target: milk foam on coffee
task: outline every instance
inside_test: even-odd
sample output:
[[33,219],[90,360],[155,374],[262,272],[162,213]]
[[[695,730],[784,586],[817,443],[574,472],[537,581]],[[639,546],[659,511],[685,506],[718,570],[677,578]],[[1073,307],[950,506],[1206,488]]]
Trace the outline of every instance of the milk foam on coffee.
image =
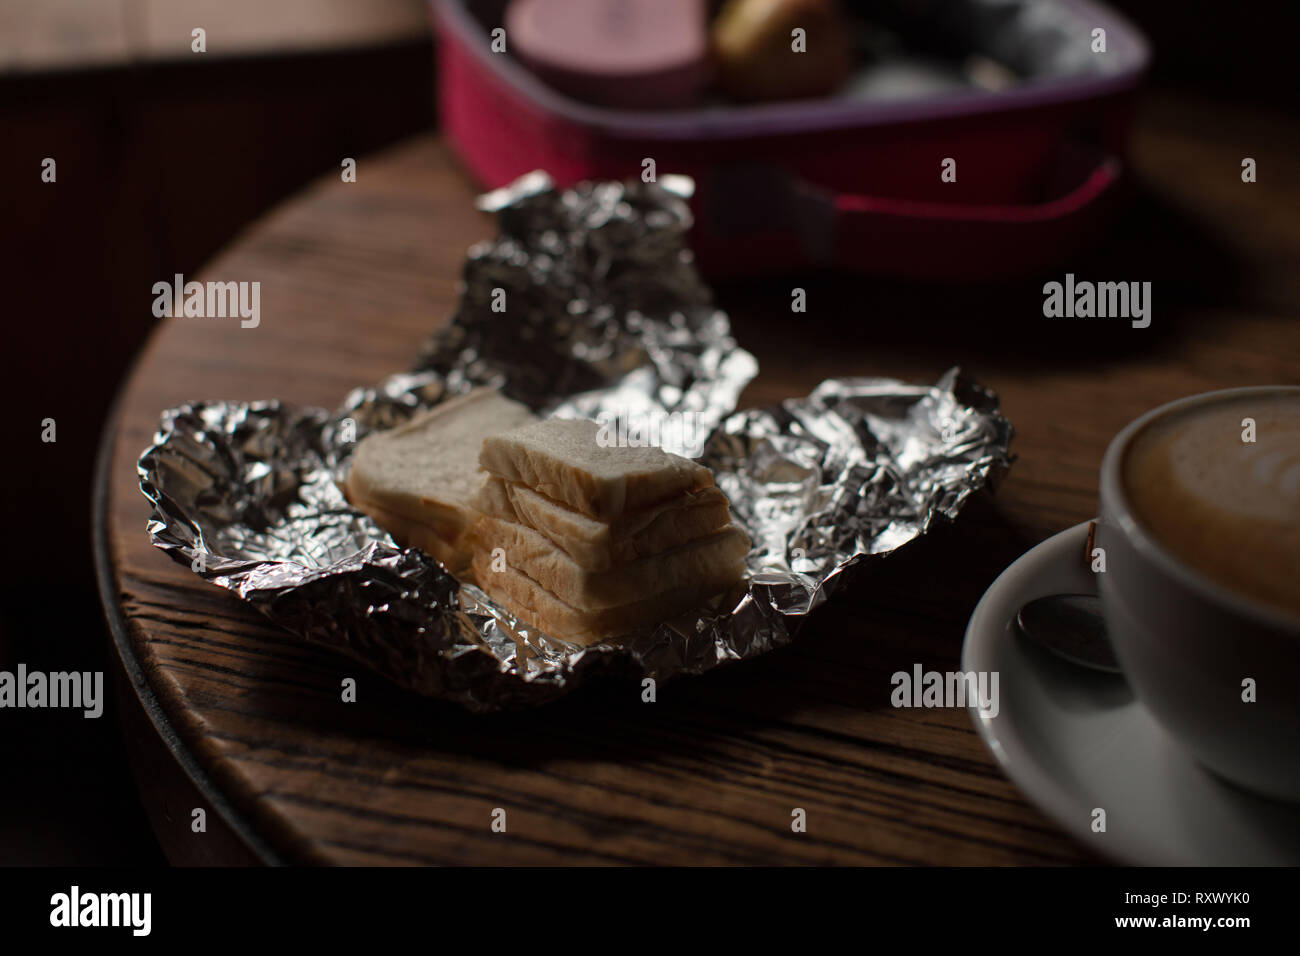
[[[1137,519],[1165,549],[1206,576],[1249,598],[1300,616],[1300,391],[1234,397],[1200,404],[1171,413],[1146,426],[1130,443],[1123,462],[1123,484]],[[1254,421],[1254,442],[1243,440],[1245,418]]]

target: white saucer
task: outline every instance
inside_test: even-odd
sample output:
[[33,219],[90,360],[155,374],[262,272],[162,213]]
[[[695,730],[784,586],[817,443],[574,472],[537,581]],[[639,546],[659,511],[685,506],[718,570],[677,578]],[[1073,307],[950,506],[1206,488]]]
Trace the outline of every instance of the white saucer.
[[[1073,665],[1020,634],[1012,622],[1027,580],[1040,578],[1044,562],[1064,567],[1063,554],[1082,555],[1089,524],[1085,522],[1057,535],[1030,550],[1000,575],[983,597],[969,622],[962,654],[962,670],[999,672],[999,710],[989,719],[970,709],[976,729],[1006,774],[1036,806],[1084,845],[1116,861],[1141,865],[1295,865],[1300,862],[1300,806],[1257,797],[1217,778],[1184,753],[1134,698],[1124,679]],[[1093,809],[1106,810],[1106,833],[1092,832]]]

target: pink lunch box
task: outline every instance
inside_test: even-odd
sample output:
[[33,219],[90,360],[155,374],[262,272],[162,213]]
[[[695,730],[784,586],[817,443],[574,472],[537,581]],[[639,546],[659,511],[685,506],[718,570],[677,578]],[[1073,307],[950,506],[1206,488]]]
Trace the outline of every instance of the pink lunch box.
[[[932,91],[880,94],[869,75],[830,98],[758,104],[707,103],[696,108],[661,111],[613,109],[580,102],[551,89],[512,56],[490,50],[490,31],[503,23],[504,0],[431,0],[437,31],[441,125],[470,171],[489,189],[541,167],[561,185],[592,179],[640,176],[644,158],[654,158],[658,174],[684,173],[694,178],[692,244],[704,272],[714,278],[822,267],[930,279],[997,279],[1053,268],[1096,236],[1119,190],[1132,98],[1148,62],[1147,44],[1135,28],[1109,9],[1087,0],[882,0],[869,8],[894,14],[891,24],[933,39],[959,62],[963,51],[1011,66],[1018,82],[999,92],[945,81]],[[939,174],[945,159],[955,160],[956,182],[944,182]],[[1095,30],[1105,30],[1106,52],[1094,52]],[[907,72],[929,58],[902,60]],[[892,68],[886,59],[871,66],[879,72]]]

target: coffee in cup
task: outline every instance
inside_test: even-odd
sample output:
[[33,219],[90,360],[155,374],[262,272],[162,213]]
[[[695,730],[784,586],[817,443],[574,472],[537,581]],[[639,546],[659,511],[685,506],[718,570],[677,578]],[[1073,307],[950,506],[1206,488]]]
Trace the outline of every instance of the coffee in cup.
[[1195,572],[1249,600],[1300,617],[1300,390],[1231,395],[1188,404],[1150,421],[1132,436],[1122,458],[1122,486],[1134,517],[1156,543]]
[[1092,574],[1116,658],[1135,695],[1172,737],[1218,775],[1253,790],[1285,800],[1300,800],[1300,681],[1300,611],[1296,604],[1300,583],[1296,483],[1299,479],[1300,388],[1278,386],[1234,389],[1185,398],[1149,412],[1118,433],[1104,456],[1095,545],[1105,556],[1104,569]]

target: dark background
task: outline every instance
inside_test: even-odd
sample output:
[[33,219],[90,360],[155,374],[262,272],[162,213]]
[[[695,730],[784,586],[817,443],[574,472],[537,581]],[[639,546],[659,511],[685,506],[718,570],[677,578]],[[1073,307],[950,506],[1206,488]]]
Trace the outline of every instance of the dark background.
[[[91,477],[102,428],[120,380],[153,326],[151,284],[178,271],[189,276],[260,213],[349,157],[359,157],[435,124],[433,48],[427,33],[418,29],[387,43],[199,58],[135,58],[91,65],[62,61],[47,67],[0,68],[0,262],[3,266],[7,416],[10,426],[4,473],[0,669],[104,670],[108,689],[109,650],[94,579],[90,522]],[[112,702],[98,722],[67,711],[0,711],[0,864],[144,864],[165,862],[137,802]],[[1296,4],[1124,0],[1116,4],[1145,30],[1155,51],[1151,87],[1293,109],[1300,80],[1297,70],[1300,17]],[[42,1],[0,2],[0,33]],[[58,159],[57,187],[39,181],[40,160],[47,155]],[[55,418],[58,442],[42,444],[40,421]]]
[[[0,570],[4,612],[0,641],[0,669],[104,670],[109,692],[109,646],[96,587],[90,544],[91,480],[100,434],[120,380],[154,324],[152,284],[177,272],[190,276],[238,231],[279,200],[351,157],[361,157],[434,124],[432,43],[427,34],[377,48],[133,63],[0,76],[0,250],[5,292],[6,397],[15,405],[2,502],[7,541]],[[132,864],[165,862],[136,798],[112,705],[98,721],[67,711],[0,710],[0,864]],[[58,180],[54,186],[38,181],[44,156],[56,157]],[[57,421],[57,443],[42,444],[40,422],[49,416]]]

